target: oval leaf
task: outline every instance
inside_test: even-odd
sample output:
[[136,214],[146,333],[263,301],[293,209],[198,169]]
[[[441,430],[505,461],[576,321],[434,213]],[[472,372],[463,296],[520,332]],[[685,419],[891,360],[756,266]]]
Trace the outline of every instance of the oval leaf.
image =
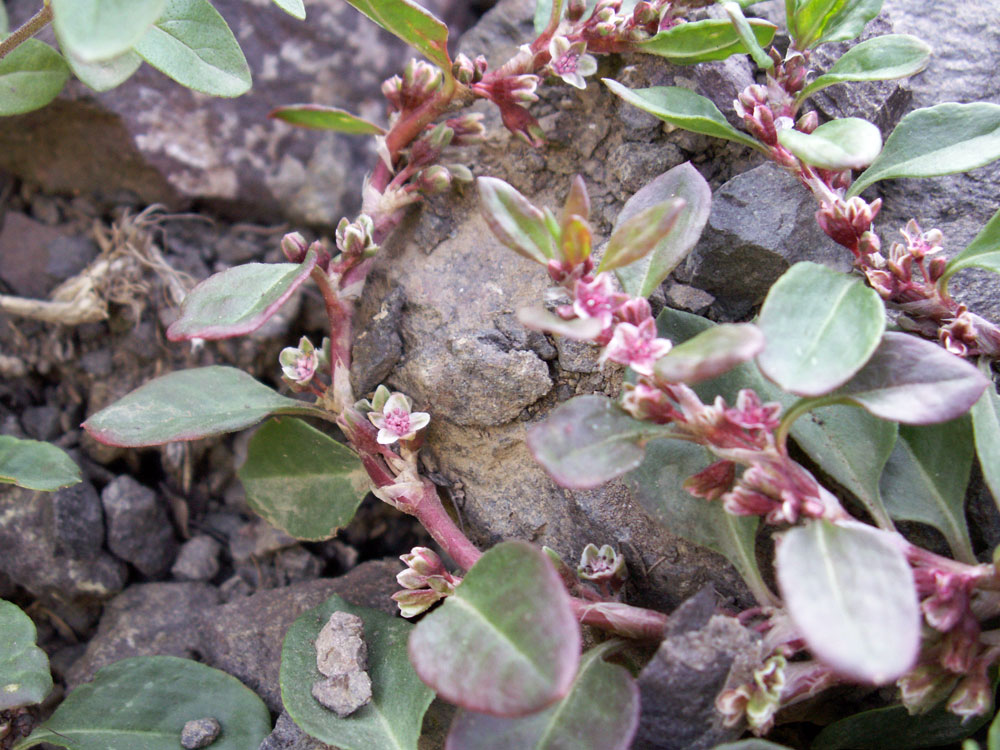
[[578,318],[566,320],[541,307],[518,308],[517,318],[520,323],[529,329],[564,336],[571,339],[588,341],[597,337],[603,331],[603,326],[599,318]]
[[357,455],[350,449],[299,419],[283,418],[269,422],[256,431],[249,444],[246,460],[237,473],[246,491],[246,498],[251,508],[271,524],[284,530],[297,539],[315,541],[329,539],[350,522],[369,488],[368,477]]
[[0,2],[0,36],[6,36],[9,32],[9,20],[3,2]]
[[902,118],[887,140],[878,158],[860,175],[847,192],[847,197],[855,196],[876,181],[904,177],[932,177],[967,171],[987,164],[1000,157],[1000,105],[979,102],[970,104],[948,103],[913,111]]
[[767,346],[757,359],[761,371],[786,391],[803,396],[815,396],[828,393],[846,382],[868,361],[879,345],[885,326],[884,306],[878,294],[858,280],[815,263],[803,262],[794,265],[773,285],[764,302],[758,323],[767,341]]
[[144,60],[183,86],[214,96],[233,97],[243,94],[251,88],[251,76],[249,67],[237,41],[223,18],[207,0],[168,0],[165,10],[153,26],[135,45],[134,49]]
[[752,148],[763,149],[763,145],[748,135],[734,128],[710,100],[687,89],[679,87],[654,87],[632,90],[611,79],[602,79],[605,84],[617,95],[627,102],[675,126],[688,131],[739,142]]
[[127,52],[142,38],[165,9],[168,0],[51,0],[54,28],[68,52],[86,62],[94,62],[114,58]]
[[638,466],[643,461],[645,441],[655,437],[663,437],[669,433],[669,428],[634,419],[608,398],[596,395],[586,395],[571,399],[553,410],[543,422],[528,428],[527,445],[533,456],[553,479],[562,486],[574,489],[589,489],[600,485]]
[[874,124],[859,118],[841,118],[822,124],[809,134],[789,128],[778,131],[778,140],[781,145],[806,164],[830,170],[859,169],[871,164],[879,154],[882,144],[881,133]]
[[52,690],[53,685],[47,654],[36,645],[36,628],[31,619],[14,604],[0,599],[0,711],[36,704],[44,700]]
[[668,382],[690,384],[713,378],[754,357],[764,349],[765,337],[757,326],[750,324],[723,324],[711,328],[676,346],[665,356],[656,361],[654,370],[657,377]]
[[560,750],[573,747],[607,750],[627,750],[637,727],[639,714],[639,694],[635,680],[623,667],[607,663],[603,658],[609,651],[620,647],[618,642],[610,641],[592,649],[582,656],[579,671],[568,695],[557,704],[541,712],[519,719],[500,718],[462,710],[457,714],[447,739],[446,750]]
[[184,299],[179,316],[167,329],[167,338],[172,341],[196,339],[221,339],[248,334],[260,328],[290,297],[306,281],[317,262],[317,253],[310,250],[302,264],[283,263],[277,264],[254,263],[237,266],[215,274],[197,285]]
[[[433,692],[419,680],[407,657],[407,638],[414,628],[408,621],[367,608],[353,606],[335,596],[299,617],[288,629],[282,647],[280,677],[282,703],[295,723],[312,737],[345,750],[416,750],[423,717],[434,696]],[[312,685],[323,677],[316,667],[316,638],[334,612],[346,612],[360,617],[364,623],[364,639],[368,652],[368,670],[372,685],[372,701],[342,719],[321,705],[311,694]]]
[[610,238],[597,272],[620,268],[628,265],[644,257],[657,246],[672,229],[685,205],[683,198],[674,198],[648,208],[617,226]]
[[829,86],[844,82],[891,80],[913,75],[923,70],[928,63],[932,50],[925,42],[913,36],[901,34],[894,34],[877,37],[857,44],[840,57],[830,69],[807,86],[797,98],[801,100]]
[[181,732],[188,721],[213,717],[221,726],[220,736],[211,745],[212,750],[245,750],[258,747],[271,730],[270,714],[260,698],[235,678],[221,671],[193,661],[169,656],[149,656],[121,660],[101,669],[92,681],[75,689],[47,720],[26,739],[15,744],[14,750],[23,750],[43,742],[72,750],[174,750],[180,747]]
[[290,15],[298,19],[303,20],[306,18],[306,11],[304,5],[303,0],[273,0],[276,5]]
[[490,177],[479,177],[477,181],[480,198],[481,212],[490,229],[502,243],[527,259],[546,265],[550,259],[557,257],[555,241],[546,222],[543,212],[533,205],[517,190],[502,180]]
[[855,403],[881,418],[908,424],[929,424],[951,420],[965,413],[978,400],[988,384],[988,380],[972,365],[931,342],[903,333],[887,332],[873,355],[859,372],[834,394]]
[[213,366],[174,372],[153,380],[90,417],[82,426],[98,441],[108,445],[131,447],[158,445],[173,441],[190,440],[243,429],[273,414],[315,414],[317,410],[305,403],[281,395],[240,370],[230,367]]
[[134,51],[130,50],[117,57],[97,62],[87,62],[74,58],[71,54],[67,55],[67,61],[75,76],[91,89],[98,92],[102,92],[115,88],[132,76],[141,65],[143,61]]
[[799,0],[794,4],[798,6],[789,20],[789,28],[798,48],[803,49],[817,46],[822,43],[837,41],[846,41],[857,37],[867,23],[879,13],[883,0]]
[[61,55],[48,45],[34,39],[27,39],[0,60],[0,116],[16,115],[43,107],[55,98],[63,88],[70,74],[70,69]]
[[680,198],[685,202],[671,231],[660,240],[649,254],[627,266],[616,270],[616,274],[626,292],[632,296],[647,297],[658,287],[695,246],[708,219],[711,205],[711,190],[707,182],[688,161],[660,175],[633,195],[626,203],[616,219],[616,229],[649,207],[672,198]]
[[292,105],[276,109],[269,113],[270,117],[301,127],[324,130],[329,130],[349,134],[366,134],[383,135],[386,131],[379,126],[339,108],[310,104]]
[[965,516],[965,500],[973,459],[973,439],[971,421],[967,415],[948,422],[923,427],[902,426],[899,431],[899,439],[884,471],[881,481],[881,493],[888,511],[894,519],[921,522],[933,526],[943,534],[956,558],[968,564],[976,564]]
[[833,668],[858,681],[883,684],[893,681],[911,669],[919,653],[921,618],[912,572],[906,559],[892,535],[858,523],[835,525],[825,521],[814,521],[803,527],[792,529],[782,536],[776,552],[776,573],[782,596],[789,613],[813,654]]
[[419,676],[445,700],[470,710],[497,716],[523,716],[543,709],[567,695],[579,665],[581,636],[570,602],[560,577],[543,551],[523,542],[505,542],[492,548],[475,564],[453,594],[418,624],[409,639],[409,656]]
[[[725,59],[735,54],[747,53],[751,51],[744,45],[737,30],[728,19],[706,19],[699,21],[678,24],[667,30],[659,32],[653,38],[635,45],[643,52],[663,57],[672,63],[685,65]],[[759,46],[769,45],[778,27],[766,21],[754,18],[747,21]]]
[[946,286],[952,275],[958,271],[970,267],[980,267],[1000,274],[1000,211],[998,211],[965,249],[949,260],[939,284]]
[[769,70],[774,67],[774,62],[763,48],[762,44],[757,40],[753,26],[743,14],[743,10],[739,2],[732,1],[721,3],[733,26],[743,46],[750,55],[756,65],[762,69]]
[[975,445],[984,479],[992,494],[996,503],[1000,508],[1000,398],[991,382],[971,411],[973,422]]
[[428,11],[410,0],[346,0],[353,6],[377,24],[419,51],[429,60],[439,66],[447,75],[451,75],[451,60],[447,49],[448,27]]
[[638,468],[627,475],[624,480],[635,498],[647,512],[673,534],[723,555],[735,566],[761,604],[770,604],[774,600],[761,578],[754,549],[759,518],[748,516],[740,517],[727,513],[721,504],[693,496],[683,488],[684,480],[705,468],[714,460],[711,454],[699,445],[677,440],[653,440],[647,448],[646,458]]
[[52,444],[0,435],[0,483],[9,483],[32,490],[50,491],[75,484],[81,481],[80,469],[76,464],[63,450]]

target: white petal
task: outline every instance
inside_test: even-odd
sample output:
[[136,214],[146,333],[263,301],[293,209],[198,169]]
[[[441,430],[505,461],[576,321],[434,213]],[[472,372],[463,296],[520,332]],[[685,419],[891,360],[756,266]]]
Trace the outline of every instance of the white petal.
[[430,416],[428,413],[420,412],[412,412],[410,415],[410,424],[411,432],[416,432],[429,424],[430,420]]
[[377,436],[377,441],[379,444],[386,445],[396,442],[400,437],[393,432],[386,429],[380,429]]

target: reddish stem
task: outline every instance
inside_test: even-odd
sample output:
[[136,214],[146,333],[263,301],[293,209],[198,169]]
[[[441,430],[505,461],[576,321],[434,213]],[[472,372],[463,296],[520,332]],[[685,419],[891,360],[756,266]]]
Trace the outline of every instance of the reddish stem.
[[660,642],[663,638],[669,617],[662,613],[617,602],[605,602],[601,603],[589,602],[574,597],[570,599],[574,614],[581,624],[595,627],[628,638]]
[[448,514],[440,500],[435,486],[425,479],[422,496],[413,503],[412,509],[408,509],[441,547],[462,569],[469,570],[478,560],[483,555],[458,527]]

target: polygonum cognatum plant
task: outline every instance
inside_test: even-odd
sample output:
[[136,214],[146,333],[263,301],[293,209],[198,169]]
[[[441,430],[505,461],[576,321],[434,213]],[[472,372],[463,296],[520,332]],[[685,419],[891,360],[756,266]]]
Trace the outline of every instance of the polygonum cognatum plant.
[[[330,335],[318,347],[305,338],[279,356],[282,381],[316,400],[285,397],[231,367],[201,368],[160,377],[87,420],[87,431],[103,442],[127,446],[154,445],[239,430],[273,416],[253,437],[240,475],[254,510],[301,539],[328,538],[351,518],[365,490],[418,519],[464,573],[456,574],[432,551],[421,547],[404,556],[396,600],[404,616],[413,617],[445,600],[415,626],[333,599],[297,621],[286,636],[281,677],[284,707],[305,732],[343,748],[414,747],[433,693],[460,706],[447,747],[480,749],[488,736],[505,746],[547,747],[585,735],[590,748],[628,747],[638,720],[637,684],[629,672],[604,660],[624,643],[614,639],[580,655],[580,624],[655,643],[663,635],[667,616],[620,602],[625,560],[611,545],[588,545],[575,572],[551,551],[509,541],[482,554],[450,519],[417,459],[430,414],[385,386],[358,401],[349,380],[353,307],[378,248],[411,204],[473,177],[451,149],[482,138],[480,118],[454,109],[481,97],[495,103],[508,130],[542,148],[545,135],[528,109],[546,76],[581,88],[596,70],[594,55],[641,50],[686,65],[747,53],[767,73],[733,102],[746,130],[735,129],[709,100],[677,87],[631,90],[606,80],[613,92],[674,126],[743,143],[795,174],[820,202],[816,221],[852,254],[858,273],[852,278],[809,263],[796,264],[772,287],[755,324],[719,324],[667,309],[656,320],[646,299],[693,247],[708,216],[710,189],[690,164],[671,169],[628,201],[597,263],[586,187],[574,179],[561,212],[538,208],[500,179],[478,178],[483,215],[500,242],[544,267],[555,287],[550,303],[518,311],[524,326],[601,345],[601,360],[629,368],[620,398],[573,398],[528,432],[529,449],[558,483],[590,488],[621,475],[648,511],[673,531],[725,555],[742,574],[759,605],[739,616],[763,641],[763,657],[750,682],[725,686],[716,703],[726,722],[766,733],[780,710],[837,683],[898,684],[904,712],[932,712],[945,739],[968,735],[993,706],[990,670],[1000,655],[996,566],[976,563],[962,507],[975,443],[986,482],[1000,498],[1000,403],[987,375],[1000,340],[995,327],[951,299],[947,284],[955,272],[972,265],[1000,272],[1000,214],[951,262],[938,258],[944,237],[910,223],[885,255],[872,223],[881,205],[858,194],[878,179],[936,176],[979,166],[1000,157],[1000,105],[945,105],[908,114],[883,145],[877,128],[855,117],[823,123],[804,108],[810,95],[832,84],[909,76],[925,67],[930,49],[912,37],[890,35],[859,44],[821,75],[810,69],[810,51],[819,44],[855,38],[880,9],[880,0],[786,0],[790,48],[765,51],[776,29],[743,15],[740,3],[721,3],[726,18],[687,19],[707,2],[539,2],[535,39],[499,68],[447,51],[448,29],[408,0],[348,0],[354,7],[425,55],[382,86],[390,106],[387,128],[331,107],[297,105],[274,113],[292,123],[376,136],[380,159],[366,183],[362,216],[337,226],[335,250],[292,233],[281,242],[289,263],[243,265],[215,275],[193,290],[167,334],[173,340],[220,339],[257,330],[307,279],[319,286],[329,315]],[[373,702],[342,719],[312,699],[316,634],[333,611],[357,613],[364,622],[373,682]],[[74,693],[49,723],[16,748],[71,737],[74,719],[102,689],[111,692],[142,673],[143,659],[99,676],[91,693]],[[894,520],[919,520],[941,530],[955,558],[921,549],[896,532]],[[775,593],[759,570],[754,545],[760,521],[776,528]],[[789,451],[789,436],[816,466],[847,490],[836,495]],[[350,448],[297,417],[311,417],[338,425]],[[823,732],[829,748],[853,731],[851,717]],[[885,302],[900,310],[899,330],[886,330]]]

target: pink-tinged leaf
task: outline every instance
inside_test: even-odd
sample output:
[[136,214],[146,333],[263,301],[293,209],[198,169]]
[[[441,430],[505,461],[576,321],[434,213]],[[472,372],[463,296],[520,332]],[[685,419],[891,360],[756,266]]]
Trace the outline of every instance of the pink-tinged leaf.
[[472,567],[454,594],[416,626],[409,640],[410,659],[421,679],[444,699],[466,709],[495,716],[516,717],[540,711],[564,697],[570,689],[579,664],[581,637],[566,589],[545,552],[524,542],[505,542],[492,548]]
[[481,212],[490,229],[501,243],[528,259],[546,265],[549,260],[557,257],[556,243],[542,211],[533,205],[518,191],[503,180],[489,177],[480,177],[477,181],[480,196]]
[[451,60],[447,49],[448,27],[431,13],[410,0],[346,0],[354,7],[384,29],[395,35],[424,55],[428,59],[451,75]]
[[244,429],[272,414],[291,414],[314,415],[319,411],[306,403],[283,396],[236,368],[214,366],[179,371],[155,379],[91,416],[83,426],[92,437],[107,445],[134,447],[158,445],[174,441],[184,441]]
[[656,361],[654,371],[657,378],[673,383],[696,383],[713,378],[728,371],[740,363],[748,361],[762,351],[765,345],[764,335],[757,326],[750,324],[723,324],[709,329],[676,346],[665,356]]
[[711,189],[705,180],[690,163],[686,162],[660,175],[630,198],[616,219],[616,227],[620,227],[645,210],[662,202],[678,198],[685,202],[672,228],[647,255],[627,266],[617,269],[616,274],[626,292],[633,296],[649,296],[687,255],[696,244],[708,219],[711,205]]
[[595,338],[602,332],[603,328],[601,321],[597,318],[578,318],[570,320],[566,320],[540,307],[519,308],[516,315],[520,323],[529,329],[559,335],[578,340],[591,340]]
[[324,130],[330,130],[347,134],[361,134],[384,135],[386,131],[378,125],[339,108],[312,104],[302,104],[282,107],[271,111],[268,116],[301,127]]
[[875,352],[862,369],[833,395],[858,404],[876,416],[906,424],[929,424],[951,420],[967,412],[983,393],[989,382],[974,366],[931,342],[903,333],[887,332]]
[[782,596],[790,616],[815,656],[836,670],[860,682],[884,684],[894,681],[913,667],[920,649],[921,617],[912,571],[901,549],[897,535],[855,522],[835,525],[825,521],[814,521],[805,526],[792,529],[781,537],[776,554],[776,573]]
[[604,750],[627,750],[638,724],[640,702],[637,683],[623,667],[607,663],[604,658],[607,653],[620,647],[621,642],[609,641],[590,650],[582,657],[579,671],[569,694],[560,702],[541,712],[517,719],[501,718],[460,710],[452,724],[445,750],[510,750],[514,748],[530,748],[534,750],[561,750],[565,748],[600,748]]
[[598,486],[639,466],[645,454],[645,443],[652,438],[671,436],[670,428],[634,419],[608,398],[596,395],[587,395],[572,399],[556,408],[544,421],[529,428],[527,434],[527,445],[533,456],[553,479],[562,486],[574,489],[588,489]]
[[173,342],[194,339],[222,339],[248,334],[258,329],[275,313],[306,280],[317,263],[317,254],[311,250],[301,264],[284,263],[276,264],[253,263],[237,266],[213,275],[199,284],[187,295],[182,304],[179,317],[167,328],[167,338]]
[[620,224],[610,238],[604,255],[597,272],[624,267],[644,257],[656,247],[672,229],[686,204],[683,198],[673,198],[648,208],[637,215]]

